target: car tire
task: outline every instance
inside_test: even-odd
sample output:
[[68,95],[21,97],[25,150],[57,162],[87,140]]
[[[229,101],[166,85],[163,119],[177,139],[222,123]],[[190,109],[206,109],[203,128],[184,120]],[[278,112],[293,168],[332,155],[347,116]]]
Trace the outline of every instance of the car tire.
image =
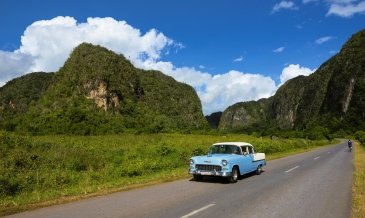
[[197,181],[201,181],[202,180],[202,176],[200,175],[193,175],[194,180]]
[[231,183],[236,183],[238,180],[239,175],[239,171],[237,167],[235,167],[237,166],[233,167],[232,172],[232,174],[229,178],[228,176],[228,181]]
[[259,165],[258,166],[255,172],[257,174],[255,175],[260,175],[261,174],[263,170],[262,169],[262,165],[261,164]]

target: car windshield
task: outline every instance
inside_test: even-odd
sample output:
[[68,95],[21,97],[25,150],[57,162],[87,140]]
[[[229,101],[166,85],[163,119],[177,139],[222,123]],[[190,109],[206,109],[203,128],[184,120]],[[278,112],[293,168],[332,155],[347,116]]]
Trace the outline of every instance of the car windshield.
[[222,144],[224,145],[215,145],[211,146],[210,150],[210,154],[239,154],[239,147],[234,145],[226,145]]

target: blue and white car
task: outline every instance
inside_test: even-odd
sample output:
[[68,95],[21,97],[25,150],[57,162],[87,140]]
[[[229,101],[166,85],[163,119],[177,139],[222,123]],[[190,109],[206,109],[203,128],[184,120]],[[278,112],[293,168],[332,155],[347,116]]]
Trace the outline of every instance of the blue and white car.
[[213,176],[224,177],[228,178],[229,182],[233,183],[237,182],[239,176],[248,173],[255,171],[257,175],[263,171],[262,168],[266,165],[265,154],[263,153],[255,153],[252,145],[248,143],[244,142],[222,142],[220,143],[216,143],[212,145],[208,154],[203,156],[195,156],[190,159],[190,165],[189,174],[193,175],[193,176],[196,181],[201,180],[205,176]]

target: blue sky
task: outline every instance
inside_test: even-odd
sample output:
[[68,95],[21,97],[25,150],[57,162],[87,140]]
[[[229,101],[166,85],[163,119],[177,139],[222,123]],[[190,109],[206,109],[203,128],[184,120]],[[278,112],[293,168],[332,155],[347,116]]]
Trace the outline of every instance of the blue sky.
[[138,67],[148,69],[158,69],[180,81],[192,85],[196,90],[202,102],[205,114],[224,109],[233,103],[252,100],[271,96],[282,83],[294,76],[310,74],[329,58],[339,51],[341,47],[351,35],[365,27],[365,0],[330,0],[276,1],[202,0],[198,1],[190,0],[178,1],[158,0],[154,1],[130,0],[123,1],[109,0],[70,1],[66,0],[0,0],[0,86],[11,79],[33,71],[56,71],[64,62],[74,46],[84,41],[102,45],[118,53],[122,53]]

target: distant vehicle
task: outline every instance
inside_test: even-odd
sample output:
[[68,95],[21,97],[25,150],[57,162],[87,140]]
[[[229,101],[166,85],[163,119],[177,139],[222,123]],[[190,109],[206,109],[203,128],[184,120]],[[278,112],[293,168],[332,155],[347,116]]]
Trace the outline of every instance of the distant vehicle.
[[244,142],[222,142],[220,143],[216,143],[212,145],[208,154],[203,156],[195,156],[190,159],[190,165],[189,174],[193,175],[194,179],[197,181],[201,180],[205,176],[209,176],[226,177],[230,183],[234,183],[238,181],[239,176],[255,171],[257,175],[261,174],[263,166],[266,166],[265,153],[255,153],[252,145],[248,143]]

